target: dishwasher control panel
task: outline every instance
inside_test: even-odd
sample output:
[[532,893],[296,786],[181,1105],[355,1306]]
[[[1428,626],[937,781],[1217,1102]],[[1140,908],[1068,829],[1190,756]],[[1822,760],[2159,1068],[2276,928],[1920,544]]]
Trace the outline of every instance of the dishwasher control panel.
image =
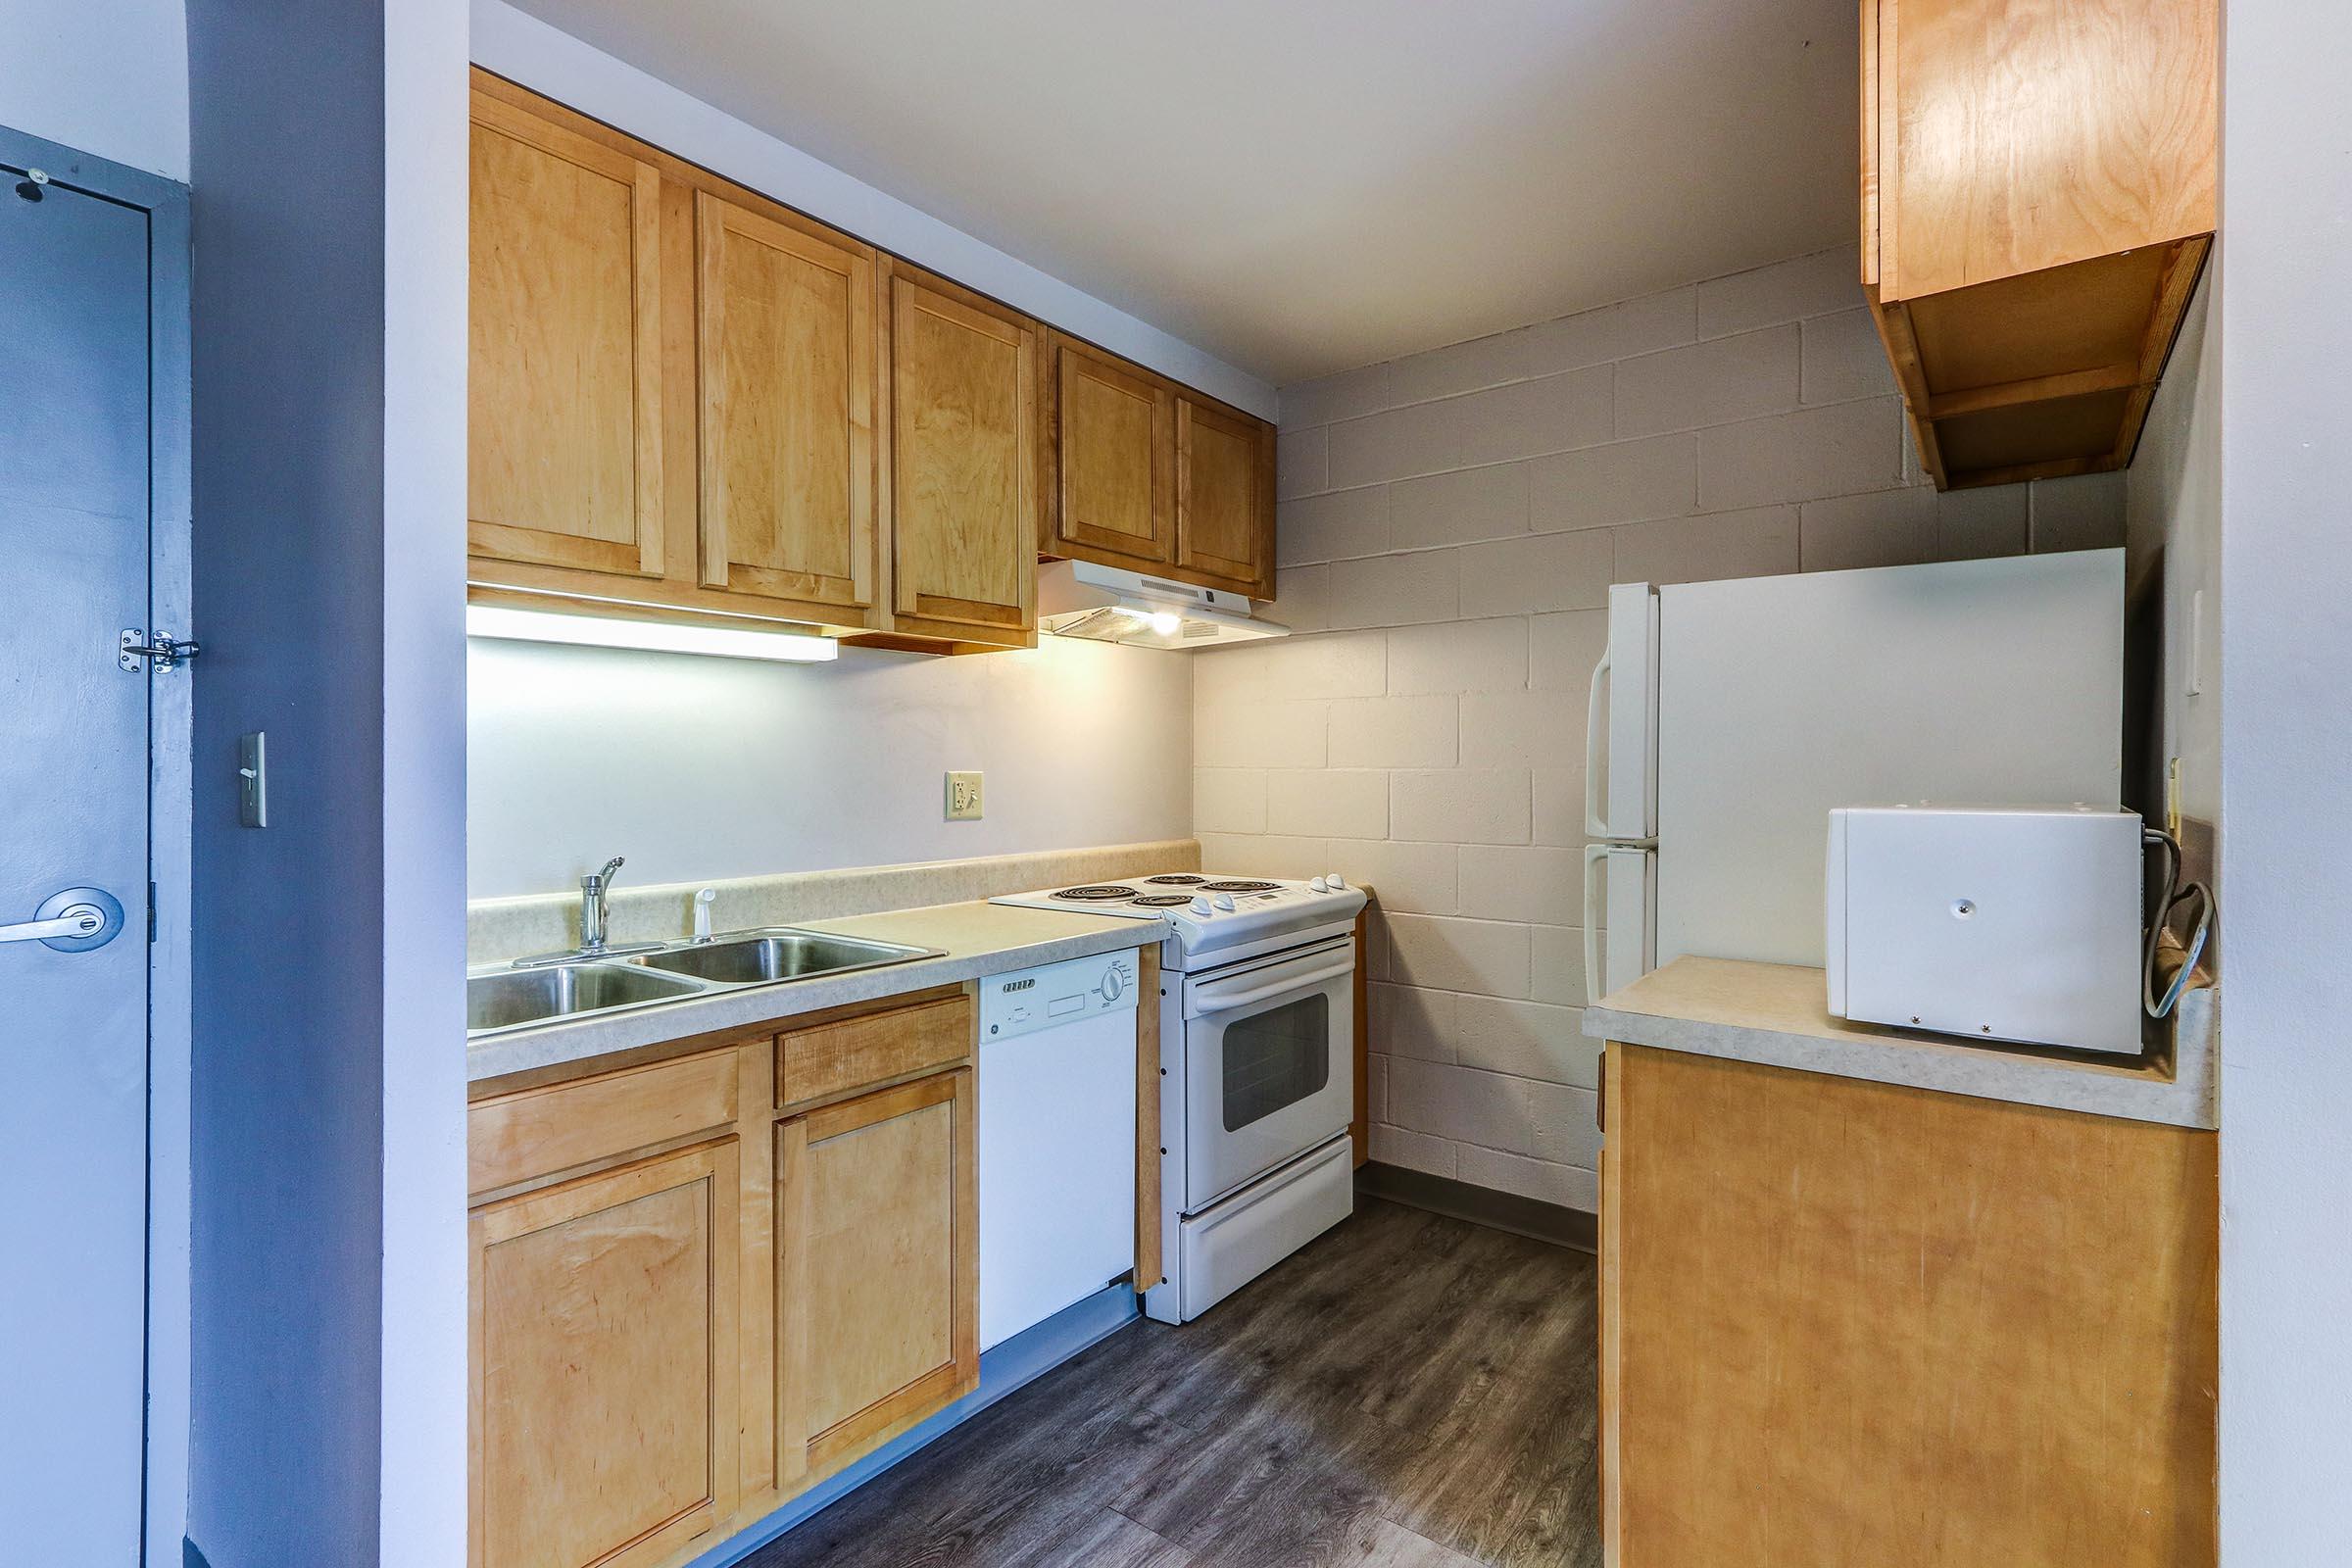
[[979,1035],[983,1043],[1071,1022],[1100,1013],[1132,1011],[1138,1004],[1138,954],[1132,949],[1107,955],[1075,959],[983,978],[980,983]]

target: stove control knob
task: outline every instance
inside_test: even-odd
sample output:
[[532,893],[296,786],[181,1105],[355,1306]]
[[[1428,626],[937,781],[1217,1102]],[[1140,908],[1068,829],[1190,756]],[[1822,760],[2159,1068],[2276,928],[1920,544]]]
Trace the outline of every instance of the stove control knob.
[[1236,906],[1233,895],[1221,893],[1215,896],[1213,903],[1216,909],[1223,911],[1233,911]]
[[1325,893],[1330,891],[1330,884],[1324,876],[1318,875],[1310,879],[1309,886],[1310,891],[1317,893]]
[[1199,915],[1205,916],[1211,913],[1212,907],[1209,898],[1203,895],[1196,895],[1193,899],[1190,906],[1190,912]]
[[1119,968],[1114,965],[1105,971],[1097,989],[1105,1003],[1115,1003],[1119,1001],[1125,989],[1124,977]]
[[1347,884],[1343,876],[1335,871],[1327,874],[1325,880],[1329,891],[1338,892],[1346,890]]

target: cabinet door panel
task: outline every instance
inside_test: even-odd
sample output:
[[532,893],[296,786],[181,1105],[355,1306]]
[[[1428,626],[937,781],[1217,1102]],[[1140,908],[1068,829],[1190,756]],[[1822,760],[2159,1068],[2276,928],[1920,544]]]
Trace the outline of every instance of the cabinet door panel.
[[975,1012],[970,996],[959,994],[913,1005],[785,1030],[776,1040],[776,1104],[783,1106],[826,1097],[953,1064],[971,1055],[976,1040]]
[[779,1455],[797,1453],[817,1474],[836,1468],[976,1386],[976,1230],[972,1071],[958,1069],[786,1121],[779,1128],[778,1182],[781,1367]]
[[2218,1166],[2214,1134],[1608,1043],[1601,1223],[1603,1530],[1612,1562],[1773,1568],[1925,1562],[1967,1568],[2061,1563],[2144,1568],[2213,1563]]
[[655,1562],[724,1518],[735,1502],[738,1150],[730,1141],[690,1149],[479,1209],[471,1217],[472,1568],[576,1568]]
[[1173,397],[1155,381],[1066,342],[1057,351],[1058,483],[1055,537],[1060,543],[1153,563],[1166,563],[1172,558]]
[[721,1129],[735,1120],[739,1100],[735,1051],[730,1048],[487,1098],[467,1106],[468,1189],[473,1195],[560,1174],[566,1170]]
[[1882,140],[1882,272],[1887,299],[1908,299],[2212,231],[2216,224],[2218,4],[2201,0],[1882,0],[1877,19],[1881,93],[1891,105],[1890,141]]
[[1036,521],[1035,332],[1027,323],[981,310],[902,275],[892,286],[892,389],[894,606],[899,614],[969,628],[974,638],[1027,637],[1033,624]]
[[1254,422],[1180,396],[1177,413],[1177,564],[1251,587],[1260,597],[1270,597],[1272,572],[1271,440]]
[[468,520],[471,553],[502,560],[653,577],[662,572],[659,175],[653,167],[476,92],[471,124]]
[[702,583],[827,608],[863,610],[873,597],[873,262],[861,247],[820,238],[700,191],[697,195],[702,473]]

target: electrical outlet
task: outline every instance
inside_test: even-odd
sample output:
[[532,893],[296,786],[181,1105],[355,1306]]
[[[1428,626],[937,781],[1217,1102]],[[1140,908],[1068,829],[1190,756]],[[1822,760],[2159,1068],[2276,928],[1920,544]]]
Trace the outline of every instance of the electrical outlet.
[[948,820],[974,820],[983,817],[983,774],[978,771],[949,771],[946,776],[946,816]]

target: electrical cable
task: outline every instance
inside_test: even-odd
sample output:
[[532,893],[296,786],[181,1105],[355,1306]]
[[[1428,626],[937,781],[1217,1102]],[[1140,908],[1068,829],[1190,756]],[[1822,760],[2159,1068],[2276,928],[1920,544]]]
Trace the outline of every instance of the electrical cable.
[[[2143,845],[2161,845],[2167,854],[2163,887],[2153,916],[2149,918],[2143,957],[2142,1006],[2150,1018],[2162,1019],[2172,1012],[2204,952],[2215,911],[2215,901],[2210,888],[2204,882],[2192,882],[2183,887],[2179,883],[2183,858],[2180,843],[2169,831],[2143,827]],[[2198,906],[2182,961],[2160,999],[2156,994],[2156,963],[2162,937],[2169,927],[2176,908],[2192,901]]]

